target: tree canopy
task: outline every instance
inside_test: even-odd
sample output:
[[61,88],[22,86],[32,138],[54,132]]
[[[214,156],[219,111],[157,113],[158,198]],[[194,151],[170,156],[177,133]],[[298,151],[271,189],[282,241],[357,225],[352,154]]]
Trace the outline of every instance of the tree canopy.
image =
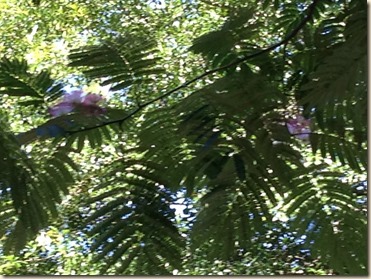
[[14,1],[1,2],[0,35],[0,222],[0,272],[11,275],[52,274],[74,275],[113,274],[158,275],[173,274],[195,275],[218,274],[247,275],[296,274],[316,274],[367,275],[367,2],[355,0],[187,0],[130,0],[92,1],[68,0]]

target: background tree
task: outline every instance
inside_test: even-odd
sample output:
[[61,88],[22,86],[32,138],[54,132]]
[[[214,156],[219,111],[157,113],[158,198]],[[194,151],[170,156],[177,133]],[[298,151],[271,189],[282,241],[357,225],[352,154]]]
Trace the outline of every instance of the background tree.
[[[8,2],[0,6],[6,12],[0,32],[3,58],[0,65],[0,87],[2,102],[0,114],[0,160],[2,269],[7,274],[338,274],[362,275],[367,273],[366,220],[366,155],[367,139],[366,56],[366,2],[356,1],[219,1],[59,1]],[[106,103],[87,102],[98,95],[81,96],[77,93],[66,94],[77,88],[105,96]],[[49,113],[51,107],[68,113],[52,117]],[[13,36],[18,30],[23,36]]]

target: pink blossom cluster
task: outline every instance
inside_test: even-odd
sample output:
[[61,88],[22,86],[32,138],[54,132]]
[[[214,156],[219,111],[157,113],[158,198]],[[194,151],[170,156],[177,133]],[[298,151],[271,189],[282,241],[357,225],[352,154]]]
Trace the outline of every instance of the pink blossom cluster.
[[286,122],[289,133],[293,135],[297,138],[303,140],[307,140],[309,139],[309,135],[311,131],[310,129],[310,125],[311,121],[308,119],[306,119],[302,116],[298,115],[294,119],[290,119]]
[[80,90],[76,90],[66,94],[65,94],[61,102],[57,104],[50,108],[49,107],[49,112],[51,115],[56,117],[62,115],[67,114],[73,111],[83,113],[87,115],[99,115],[105,112],[105,109],[97,104],[103,100],[102,96],[95,94],[90,93],[85,95],[84,92]]

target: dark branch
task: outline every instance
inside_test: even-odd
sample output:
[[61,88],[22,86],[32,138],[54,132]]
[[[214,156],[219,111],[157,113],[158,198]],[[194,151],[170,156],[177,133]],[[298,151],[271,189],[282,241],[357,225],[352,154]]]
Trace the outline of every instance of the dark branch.
[[307,9],[305,18],[302,21],[293,31],[282,40],[274,44],[267,48],[252,54],[243,57],[234,61],[229,64],[207,71],[200,75],[167,92],[162,95],[151,100],[143,104],[139,107],[124,117],[123,118],[105,122],[97,126],[84,128],[76,131],[67,131],[68,135],[74,134],[80,132],[86,131],[105,126],[117,123],[123,124],[122,123],[136,114],[146,107],[156,102],[165,98],[181,89],[185,88],[190,85],[203,78],[217,72],[224,70],[242,63],[250,59],[254,58],[263,54],[271,51],[282,45],[289,43],[290,40],[294,38],[301,29],[305,26],[307,22],[311,20],[315,9],[315,7],[320,0],[313,0],[312,4]]

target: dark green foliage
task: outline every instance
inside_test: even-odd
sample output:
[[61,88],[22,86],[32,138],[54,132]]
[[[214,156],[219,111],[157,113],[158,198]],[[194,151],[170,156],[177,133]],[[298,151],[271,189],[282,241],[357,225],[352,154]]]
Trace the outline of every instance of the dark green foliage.
[[[328,260],[329,264],[338,272],[342,274],[351,273],[355,275],[361,275],[365,272],[367,256],[366,238],[366,229],[367,219],[365,215],[361,214],[361,210],[362,206],[356,202],[349,186],[345,183],[341,182],[341,178],[343,174],[323,171],[318,173],[313,177],[315,180],[314,187],[306,173],[296,179],[301,183],[288,199],[292,201],[288,210],[289,214],[296,211],[296,226],[302,229],[301,233],[305,233],[308,242],[314,241],[312,255]],[[339,259],[333,256],[338,255]]]
[[2,207],[0,216],[3,225],[1,232],[1,236],[7,235],[4,251],[19,251],[26,243],[26,241],[35,236],[37,232],[48,224],[49,219],[53,216],[57,216],[57,205],[60,203],[62,195],[68,192],[67,185],[73,182],[73,178],[70,172],[75,166],[74,162],[66,156],[64,150],[57,150],[51,153],[49,159],[43,158],[43,164],[39,165],[36,159],[32,158],[22,150],[18,144],[16,139],[9,130],[3,117],[2,119],[1,126],[2,133],[0,145],[2,151],[1,166],[1,181],[0,179]]
[[[228,64],[234,60],[240,55],[247,54],[252,51],[256,51],[253,45],[249,44],[247,40],[253,38],[258,35],[259,22],[249,23],[247,22],[252,19],[253,11],[251,8],[243,8],[239,10],[238,14],[233,16],[228,20],[224,24],[219,30],[208,33],[196,39],[190,49],[193,52],[202,54],[210,61],[212,61],[212,66],[216,67]],[[236,49],[236,45],[240,46],[240,50]],[[221,43],[215,44],[215,42],[223,42]]]
[[[353,13],[347,16],[340,14],[339,16],[323,22],[323,26],[319,27],[317,32],[322,35],[314,40],[316,47],[320,49],[311,60],[313,60],[311,72],[301,85],[299,91],[300,96],[299,104],[302,104],[308,112],[314,110],[317,122],[320,128],[329,132],[334,133],[341,137],[348,133],[352,135],[355,142],[359,144],[366,141],[366,138],[362,138],[361,134],[365,134],[366,126],[361,124],[367,122],[367,100],[366,96],[367,86],[366,82],[367,78],[367,52],[365,47],[367,35],[366,16],[366,10],[362,1],[352,1],[353,7]],[[337,30],[334,27],[335,22],[339,23],[339,17],[345,19],[345,25],[338,25]]]
[[[157,176],[156,172],[162,173],[160,169],[153,169],[156,165],[152,163],[146,165],[144,161],[133,161],[128,158],[113,163],[106,168],[107,172],[102,178],[102,183],[95,189],[96,194],[86,202],[92,204],[91,208],[94,213],[89,215],[86,221],[88,225],[88,233],[94,236],[94,243],[91,249],[97,251],[96,262],[103,259],[106,263],[102,270],[103,274],[115,264],[118,274],[130,274],[130,270],[134,270],[134,274],[170,274],[172,268],[180,268],[181,252],[184,242],[175,225],[175,217],[174,212],[169,206],[174,199],[166,188],[172,184],[162,176]],[[120,166],[120,172],[116,172],[118,166]]]
[[18,103],[22,105],[32,105],[36,106],[44,103],[52,101],[61,96],[64,92],[62,84],[55,82],[47,71],[42,71],[39,73],[30,73],[28,63],[24,60],[18,60],[16,59],[10,60],[6,58],[2,58],[0,65],[0,94],[6,94],[10,96],[21,97],[28,96],[27,100]]
[[136,85],[140,86],[141,84],[154,82],[159,75],[164,72],[163,68],[159,66],[161,60],[158,56],[157,43],[154,41],[143,36],[136,37],[130,34],[126,34],[115,41],[105,43],[101,45],[88,47],[76,50],[71,53],[70,58],[72,61],[69,65],[74,66],[82,67],[83,73],[89,78],[94,78],[105,79],[100,83],[103,85],[112,85],[111,90],[115,91],[120,90],[125,91]]
[[[129,104],[127,109],[108,109],[104,116],[88,117],[75,113],[53,119],[17,137],[21,143],[26,144],[55,137],[51,144],[53,151],[36,163],[22,151],[6,125],[2,123],[1,149],[7,155],[1,162],[2,213],[0,219],[8,226],[3,233],[13,230],[7,242],[19,250],[28,238],[20,235],[27,228],[34,234],[58,213],[56,204],[60,203],[74,179],[71,150],[83,153],[86,140],[97,152],[104,143],[109,143],[117,150],[97,171],[89,173],[88,190],[83,190],[78,202],[81,212],[81,229],[92,236],[95,261],[103,264],[102,274],[143,274],[160,275],[171,274],[173,269],[181,270],[187,254],[203,252],[203,259],[210,261],[236,262],[244,255],[262,256],[256,239],[270,238],[276,222],[287,223],[293,232],[307,237],[304,246],[310,250],[313,257],[340,275],[363,275],[367,274],[366,219],[363,208],[351,189],[366,172],[367,121],[366,88],[366,13],[362,1],[351,1],[348,6],[339,1],[289,1],[263,1],[260,5],[281,16],[266,24],[256,14],[253,8],[232,9],[224,25],[196,39],[190,49],[213,68],[223,66],[223,71],[212,71],[191,80],[198,86],[190,89],[185,82],[183,97],[170,95],[177,90],[161,93],[151,91],[163,72],[154,37],[139,35],[126,35],[114,41],[73,51],[70,56],[72,66],[80,68],[88,80],[96,80],[103,85],[110,85],[112,91],[119,91]],[[40,100],[53,84],[46,74],[36,75],[38,82],[31,86],[26,63],[3,61],[2,91],[13,96],[27,96]],[[310,119],[312,131],[307,142],[289,134],[286,124],[287,119],[301,114]],[[178,217],[171,208],[180,192],[193,202],[192,217]],[[261,28],[287,39],[261,40]],[[61,134],[51,134],[49,127],[60,127]],[[276,247],[278,257],[285,253]]]

